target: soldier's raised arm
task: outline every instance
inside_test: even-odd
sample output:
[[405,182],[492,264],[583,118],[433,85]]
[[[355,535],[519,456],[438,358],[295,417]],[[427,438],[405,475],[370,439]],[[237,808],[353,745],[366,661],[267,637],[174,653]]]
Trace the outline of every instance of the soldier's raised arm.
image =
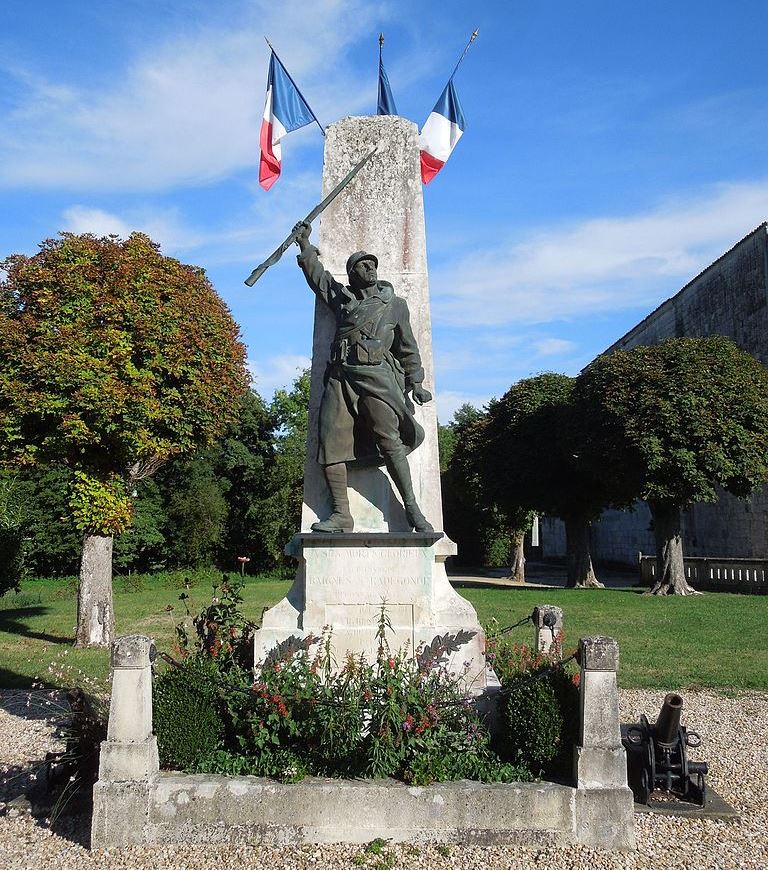
[[333,299],[343,287],[323,266],[319,259],[319,250],[308,241],[311,233],[311,225],[302,220],[294,226],[293,231],[296,235],[296,243],[300,250],[297,261],[310,287],[326,304],[331,305]]

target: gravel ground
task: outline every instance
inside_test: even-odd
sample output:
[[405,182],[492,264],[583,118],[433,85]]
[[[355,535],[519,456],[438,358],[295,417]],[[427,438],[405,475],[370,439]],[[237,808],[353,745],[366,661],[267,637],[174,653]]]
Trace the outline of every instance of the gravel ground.
[[[47,820],[37,820],[13,807],[12,800],[29,782],[37,761],[56,746],[55,726],[44,719],[56,710],[57,699],[27,708],[19,693],[0,692],[0,769],[8,780],[0,785],[0,862],[1,870],[80,870],[166,870],[197,870],[237,868],[324,868],[328,867],[413,868],[428,866],[451,868],[535,868],[539,870],[574,868],[638,868],[692,870],[702,868],[731,868],[763,870],[768,867],[768,694],[744,693],[731,697],[709,693],[685,692],[685,724],[701,733],[704,742],[697,756],[710,762],[709,783],[742,814],[737,821],[693,820],[644,814],[635,816],[638,851],[626,855],[579,847],[544,849],[493,847],[419,847],[386,844],[377,855],[358,846],[313,846],[274,848],[251,846],[164,846],[123,848],[92,853],[87,850],[89,819],[85,816],[64,817],[51,828]],[[634,690],[621,692],[622,721],[636,721],[642,711],[655,718],[665,693]]]

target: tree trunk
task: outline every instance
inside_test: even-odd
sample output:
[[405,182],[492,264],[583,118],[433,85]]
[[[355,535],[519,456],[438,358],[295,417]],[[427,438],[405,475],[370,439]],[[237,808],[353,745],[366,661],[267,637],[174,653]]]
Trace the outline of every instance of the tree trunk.
[[514,530],[512,537],[512,561],[509,580],[516,583],[525,583],[525,564],[524,547],[525,531]]
[[649,593],[654,595],[677,594],[681,595],[700,594],[689,585],[685,576],[681,530],[681,511],[679,506],[666,502],[648,502],[653,518],[656,546],[656,581]]
[[564,518],[566,534],[567,566],[568,570],[566,588],[605,588],[603,584],[596,578],[592,563],[590,549],[590,522],[582,516]]
[[77,631],[76,647],[109,647],[114,639],[114,622],[112,588],[112,559],[113,537],[86,533],[84,537],[78,594]]

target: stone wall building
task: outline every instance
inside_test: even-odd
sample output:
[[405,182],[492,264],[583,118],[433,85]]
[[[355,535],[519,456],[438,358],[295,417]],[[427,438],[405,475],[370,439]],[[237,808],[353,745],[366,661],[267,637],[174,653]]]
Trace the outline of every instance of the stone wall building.
[[[671,337],[726,336],[768,366],[768,223],[763,223],[713,263],[611,346],[606,352],[657,343]],[[724,493],[717,503],[695,505],[683,514],[683,548],[687,556],[768,558],[768,487],[764,487],[746,502]],[[607,511],[593,527],[593,557],[599,561],[636,564],[639,552],[650,555],[655,552],[650,513],[645,503],[638,503],[632,512]],[[548,519],[542,524],[542,541],[545,556],[564,555],[564,535],[561,522]]]

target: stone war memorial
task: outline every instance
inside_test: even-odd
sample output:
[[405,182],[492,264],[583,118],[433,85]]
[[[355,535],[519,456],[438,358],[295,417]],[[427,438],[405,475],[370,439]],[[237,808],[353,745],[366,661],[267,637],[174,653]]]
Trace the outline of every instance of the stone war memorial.
[[[325,196],[363,155],[378,148],[370,162],[323,214],[317,244],[323,261],[319,262],[310,244],[299,258],[309,280],[313,266],[319,281],[325,269],[341,290],[349,282],[348,261],[367,251],[377,258],[379,285],[391,297],[367,313],[358,314],[359,321],[337,325],[338,317],[319,293],[315,303],[309,423],[301,529],[286,550],[299,561],[295,584],[285,599],[265,613],[254,655],[260,661],[275,644],[294,634],[319,636],[325,626],[333,626],[332,641],[339,661],[346,651],[374,653],[374,627],[383,604],[394,630],[392,647],[430,642],[437,634],[473,631],[473,639],[455,655],[457,662],[469,661],[470,689],[478,693],[487,687],[482,631],[473,608],[450,587],[445,570],[445,559],[457,551],[454,544],[443,535],[436,410],[428,390],[434,385],[425,230],[416,125],[394,116],[348,118],[328,127],[322,189]],[[359,364],[357,351],[366,331],[387,350],[380,364]],[[389,377],[370,382],[370,374],[385,369]],[[351,307],[346,296],[334,303],[338,309]],[[328,520],[346,514],[336,529]],[[304,279],[297,269],[297,290]],[[415,403],[403,390],[414,390]],[[332,485],[342,490],[334,500]],[[338,484],[328,474],[344,477]]]
[[[426,241],[417,126],[398,116],[348,117],[327,128],[322,190],[326,196],[365,155],[375,151],[356,177],[323,212],[319,226],[296,225],[299,260],[295,291],[316,294],[307,452],[301,525],[285,550],[297,561],[296,579],[285,598],[265,612],[254,642],[256,665],[288,638],[329,637],[335,660],[341,663],[349,652],[375,659],[376,629],[383,608],[391,625],[390,648],[414,651],[443,634],[461,636],[462,644],[452,652],[447,668],[462,676],[465,694],[491,717],[498,680],[485,661],[485,637],[475,609],[450,586],[444,564],[456,548],[443,532],[434,387]],[[580,711],[571,782],[480,783],[462,780],[417,787],[392,780],[339,780],[309,777],[293,784],[255,777],[160,772],[152,721],[152,642],[146,637],[119,638],[113,650],[113,699],[94,797],[93,847],[159,842],[366,843],[378,837],[411,842],[546,845],[580,843],[612,849],[634,849],[633,806],[619,724],[617,680],[618,646],[611,637],[582,638],[579,643]],[[563,619],[560,612],[552,619],[537,621],[536,649],[547,649]]]

